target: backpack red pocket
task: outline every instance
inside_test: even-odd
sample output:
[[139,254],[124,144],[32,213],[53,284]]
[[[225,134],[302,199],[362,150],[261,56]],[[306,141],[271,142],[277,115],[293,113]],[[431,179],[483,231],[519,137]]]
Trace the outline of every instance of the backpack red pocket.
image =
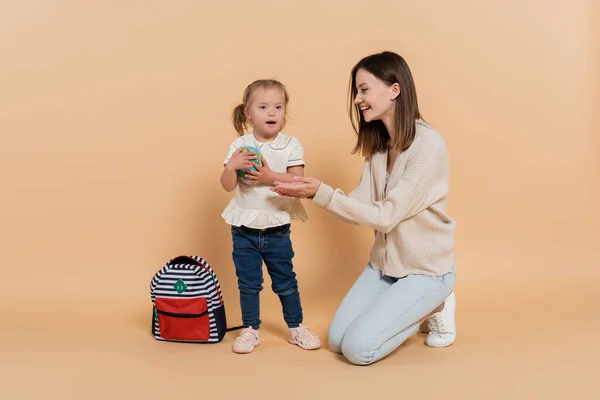
[[155,302],[158,319],[158,324],[160,328],[160,337],[164,339],[191,341],[207,341],[210,336],[210,322],[207,304],[207,299],[203,297],[179,299],[165,298],[156,297]]

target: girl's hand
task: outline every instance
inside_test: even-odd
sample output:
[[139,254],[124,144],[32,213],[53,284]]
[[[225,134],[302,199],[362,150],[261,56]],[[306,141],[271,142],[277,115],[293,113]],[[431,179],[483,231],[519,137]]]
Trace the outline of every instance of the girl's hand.
[[254,185],[259,184],[272,184],[275,178],[275,174],[273,172],[270,168],[265,158],[262,158],[262,166],[255,163],[251,163],[256,169],[258,171],[250,170],[246,170],[246,176],[247,182]]
[[315,178],[307,177],[302,177],[296,176],[293,183],[285,183],[277,181],[274,182],[274,186],[271,190],[285,198],[290,199],[312,198],[316,194],[321,182]]
[[229,161],[226,165],[226,169],[227,168],[234,171],[242,169],[248,169],[252,167],[251,160],[256,158],[256,154],[250,151],[241,153],[242,147],[236,149],[232,155]]

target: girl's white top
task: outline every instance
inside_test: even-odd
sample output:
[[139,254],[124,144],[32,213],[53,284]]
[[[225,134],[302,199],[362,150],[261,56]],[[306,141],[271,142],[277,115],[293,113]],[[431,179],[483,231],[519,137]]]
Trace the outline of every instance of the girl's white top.
[[[304,208],[299,200],[288,200],[271,191],[272,186],[263,184],[253,185],[248,184],[244,179],[238,177],[238,183],[235,194],[221,215],[229,225],[242,226],[257,229],[263,229],[288,224],[293,219],[305,222],[308,218]],[[280,132],[273,141],[264,143],[257,141],[254,134],[250,132],[238,138],[233,142],[225,159],[224,164],[228,162],[236,149],[242,146],[251,146],[259,149],[272,171],[286,173],[288,167],[304,165],[303,148],[299,141],[293,137]]]

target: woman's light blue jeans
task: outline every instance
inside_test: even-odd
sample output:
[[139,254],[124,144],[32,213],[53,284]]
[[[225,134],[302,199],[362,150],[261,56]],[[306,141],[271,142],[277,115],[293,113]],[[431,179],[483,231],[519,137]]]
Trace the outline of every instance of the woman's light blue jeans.
[[329,343],[334,352],[341,353],[353,364],[364,365],[371,364],[383,358],[400,346],[406,340],[418,332],[419,321],[444,302],[453,290],[455,279],[454,267],[451,272],[441,276],[411,275],[398,279],[384,276],[368,264],[363,272],[345,296],[334,317],[329,333]]

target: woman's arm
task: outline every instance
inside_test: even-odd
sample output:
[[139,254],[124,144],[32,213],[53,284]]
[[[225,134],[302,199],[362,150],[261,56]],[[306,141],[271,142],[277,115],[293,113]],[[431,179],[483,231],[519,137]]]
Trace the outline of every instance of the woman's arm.
[[[288,199],[299,199],[308,198],[312,199],[315,195],[321,183],[319,180],[310,177],[304,178],[303,169],[302,173],[297,175],[301,178],[294,177],[290,180],[277,179],[272,183],[280,189],[272,188],[271,190]],[[371,173],[370,165],[370,161],[365,160],[363,167],[363,171],[358,185],[348,196],[356,199],[362,202],[371,202],[371,181],[370,177]],[[285,185],[292,183],[293,186]],[[291,172],[289,167],[287,172]]]
[[364,203],[346,195],[339,189],[334,189],[327,185],[321,184],[313,200],[314,203],[335,213],[344,219],[368,226],[378,231],[388,233],[398,225],[402,220],[410,218],[428,207],[430,203],[446,193],[447,185],[445,148],[436,146],[425,153],[416,154],[408,163],[402,176],[393,187],[389,189],[386,197],[380,201]]
[[348,195],[349,197],[354,198],[364,203],[368,203],[371,202],[371,164],[369,159],[365,159],[363,166],[363,170],[358,186],[352,191]]
[[384,200],[368,203],[364,203],[348,196],[340,189],[334,189],[327,185],[322,183],[313,200],[314,204],[333,212],[342,218],[352,223],[365,225],[375,230],[388,233],[402,220],[414,214],[423,203],[423,187],[412,181],[403,178],[389,194]]
[[429,206],[428,199],[436,199],[447,191],[446,158],[445,147],[430,143],[428,148],[413,155],[408,162],[402,177],[398,181],[383,200],[374,202],[362,202],[357,198],[346,195],[342,190],[333,188],[312,178],[296,178],[297,182],[291,184],[275,183],[277,192],[286,196],[307,197],[314,195],[313,202],[319,206],[328,209],[348,221],[368,226],[374,229],[385,233],[389,232],[400,222],[415,215]]

